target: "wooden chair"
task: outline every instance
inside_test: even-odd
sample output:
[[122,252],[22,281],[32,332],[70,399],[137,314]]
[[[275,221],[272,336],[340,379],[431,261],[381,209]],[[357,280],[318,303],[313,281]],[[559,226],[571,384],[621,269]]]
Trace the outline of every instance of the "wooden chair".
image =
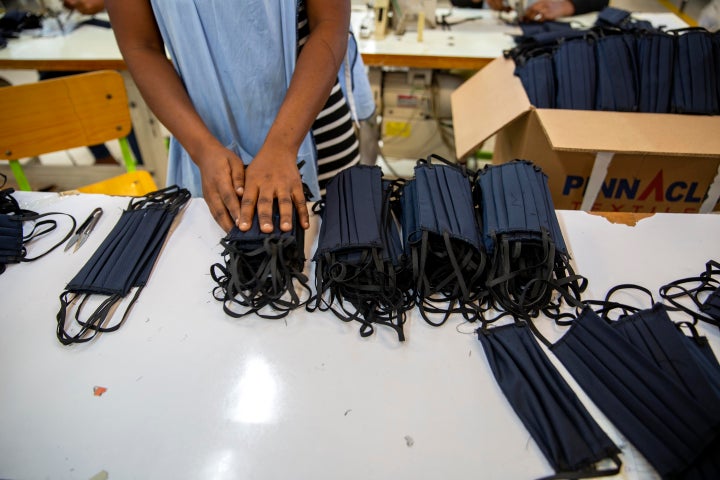
[[[132,127],[126,92],[121,74],[110,70],[84,73],[27,84],[0,88],[0,160],[8,160],[20,190],[31,190],[30,185],[20,164],[19,159],[72,148],[99,144],[115,139],[119,140],[126,172],[134,172],[136,168],[126,137]],[[119,187],[116,181],[112,188]]]

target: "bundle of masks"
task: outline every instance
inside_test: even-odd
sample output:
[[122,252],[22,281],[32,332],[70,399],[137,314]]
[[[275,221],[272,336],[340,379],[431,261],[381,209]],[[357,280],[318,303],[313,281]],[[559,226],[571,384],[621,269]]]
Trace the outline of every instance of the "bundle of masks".
[[[273,206],[273,232],[265,233],[260,230],[257,215],[254,218],[250,230],[244,232],[235,227],[221,240],[223,263],[217,263],[211,266],[211,276],[217,284],[213,291],[215,299],[222,302],[225,313],[233,317],[238,318],[251,314],[273,319],[285,317],[289,312],[305,303],[310,293],[307,276],[303,273],[305,260],[304,230],[300,227],[296,212],[293,213],[291,230],[285,233],[280,230],[280,218],[278,205],[276,200]],[[303,299],[297,292],[298,286],[306,292]]]
[[688,28],[664,31],[653,28],[646,22],[634,21],[628,12],[608,7],[602,12],[595,26],[585,30],[562,28],[549,32],[529,33],[523,36],[520,44],[505,54],[516,62],[515,73],[520,79],[532,104],[539,108],[697,114],[714,115],[720,112],[720,33],[712,33],[702,28]]
[[[0,274],[6,271],[6,265],[37,260],[52,252],[69,238],[75,229],[76,223],[75,219],[70,215],[58,212],[49,212],[41,214],[20,207],[17,201],[13,196],[14,190],[10,188],[0,189]],[[28,256],[27,246],[34,240],[51,233],[57,228],[58,222],[52,216],[63,216],[70,219],[71,229],[49,248],[43,252],[32,257]],[[24,235],[23,225],[26,221],[33,224],[31,231]],[[2,182],[1,188],[5,185],[6,177],[1,174]]]
[[464,169],[432,154],[428,159],[418,161],[414,171],[414,178],[402,185],[396,210],[401,219],[404,250],[407,259],[412,268],[412,277],[415,301],[423,318],[431,325],[438,326],[445,322],[451,313],[460,313],[467,321],[474,321],[481,312],[487,291],[484,286],[487,263],[487,256],[480,238],[480,218],[473,202],[472,181]]
[[552,305],[553,290],[578,300],[586,284],[585,278],[575,274],[554,211],[546,177],[536,166],[523,160],[489,167],[472,177],[465,169],[434,155],[417,162],[412,179],[393,182],[383,181],[380,168],[359,166],[342,171],[330,184],[322,213],[322,222],[315,259],[316,294],[307,309],[331,310],[342,320],[360,322],[363,337],[372,334],[374,324],[387,325],[395,329],[402,341],[405,312],[417,305],[422,318],[431,325],[440,326],[454,313],[471,322],[481,318],[491,307],[531,318]]
[[[61,307],[57,314],[57,338],[64,345],[91,341],[98,333],[117,331],[124,322],[149,279],[151,272],[175,218],[191,196],[188,190],[171,186],[131,200],[115,226],[92,256],[68,284],[60,297]],[[112,323],[112,318],[117,314],[125,297],[129,298],[119,321]],[[135,289],[134,295],[129,297],[131,289]]]
[[483,242],[490,258],[490,267],[486,283],[495,307],[522,317],[533,317],[551,306],[552,293],[557,290],[563,295],[579,300],[587,284],[587,280],[575,273],[570,262],[570,256],[560,229],[545,174],[538,167],[527,161],[518,160],[504,164],[487,167],[479,172],[476,184],[476,200],[482,211],[483,229]]
[[406,311],[413,307],[413,299],[410,293],[410,273],[403,253],[396,213],[390,208],[391,200],[396,194],[396,185],[382,180],[382,173],[379,167],[358,165],[338,173],[327,186],[326,200],[317,206],[322,220],[317,247],[313,258],[315,265],[315,294],[307,306],[308,311],[331,311],[342,321],[360,323],[360,334],[364,337],[373,334],[375,325],[384,325],[394,329],[400,342],[405,339],[403,328]]

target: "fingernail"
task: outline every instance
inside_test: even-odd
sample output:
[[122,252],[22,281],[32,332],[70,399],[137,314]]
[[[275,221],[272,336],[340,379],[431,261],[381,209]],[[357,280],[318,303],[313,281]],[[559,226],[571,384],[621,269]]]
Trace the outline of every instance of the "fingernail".
[[240,224],[240,228],[246,228],[248,227],[248,223],[246,222],[244,222]]
[[265,229],[272,228],[271,224],[267,223],[265,223],[264,225],[263,223],[263,228]]
[[290,223],[288,222],[284,222],[282,225],[283,228],[290,228]]
[[243,191],[243,187],[238,187],[236,190],[236,192],[241,195],[242,195],[244,190]]

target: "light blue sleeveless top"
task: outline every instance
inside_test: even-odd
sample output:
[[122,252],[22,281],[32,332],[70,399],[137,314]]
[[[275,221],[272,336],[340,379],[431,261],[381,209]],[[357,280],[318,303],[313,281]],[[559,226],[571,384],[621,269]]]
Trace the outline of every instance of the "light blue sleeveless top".
[[[188,92],[193,105],[207,126],[220,142],[240,156],[246,164],[250,163],[261,147],[284,98],[295,66],[297,22],[295,0],[151,0],[156,19],[170,56]],[[194,196],[202,196],[200,172],[188,154],[176,140],[172,138],[170,146],[167,184],[177,184],[189,189]],[[301,171],[303,180],[317,197],[317,180],[315,150],[311,136],[307,135],[299,149],[298,162],[305,161]]]

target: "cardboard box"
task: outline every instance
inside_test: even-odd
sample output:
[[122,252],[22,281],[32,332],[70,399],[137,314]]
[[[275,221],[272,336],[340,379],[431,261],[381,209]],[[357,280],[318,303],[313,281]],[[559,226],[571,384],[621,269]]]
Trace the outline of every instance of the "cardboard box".
[[502,163],[518,158],[529,160],[540,166],[548,176],[550,188],[556,208],[607,211],[653,212],[709,212],[720,207],[720,117],[686,115],[544,109],[536,109],[530,103],[519,78],[513,75],[514,61],[499,57],[453,92],[451,97],[457,158],[462,158],[476,150],[485,140],[497,133],[493,162]]

